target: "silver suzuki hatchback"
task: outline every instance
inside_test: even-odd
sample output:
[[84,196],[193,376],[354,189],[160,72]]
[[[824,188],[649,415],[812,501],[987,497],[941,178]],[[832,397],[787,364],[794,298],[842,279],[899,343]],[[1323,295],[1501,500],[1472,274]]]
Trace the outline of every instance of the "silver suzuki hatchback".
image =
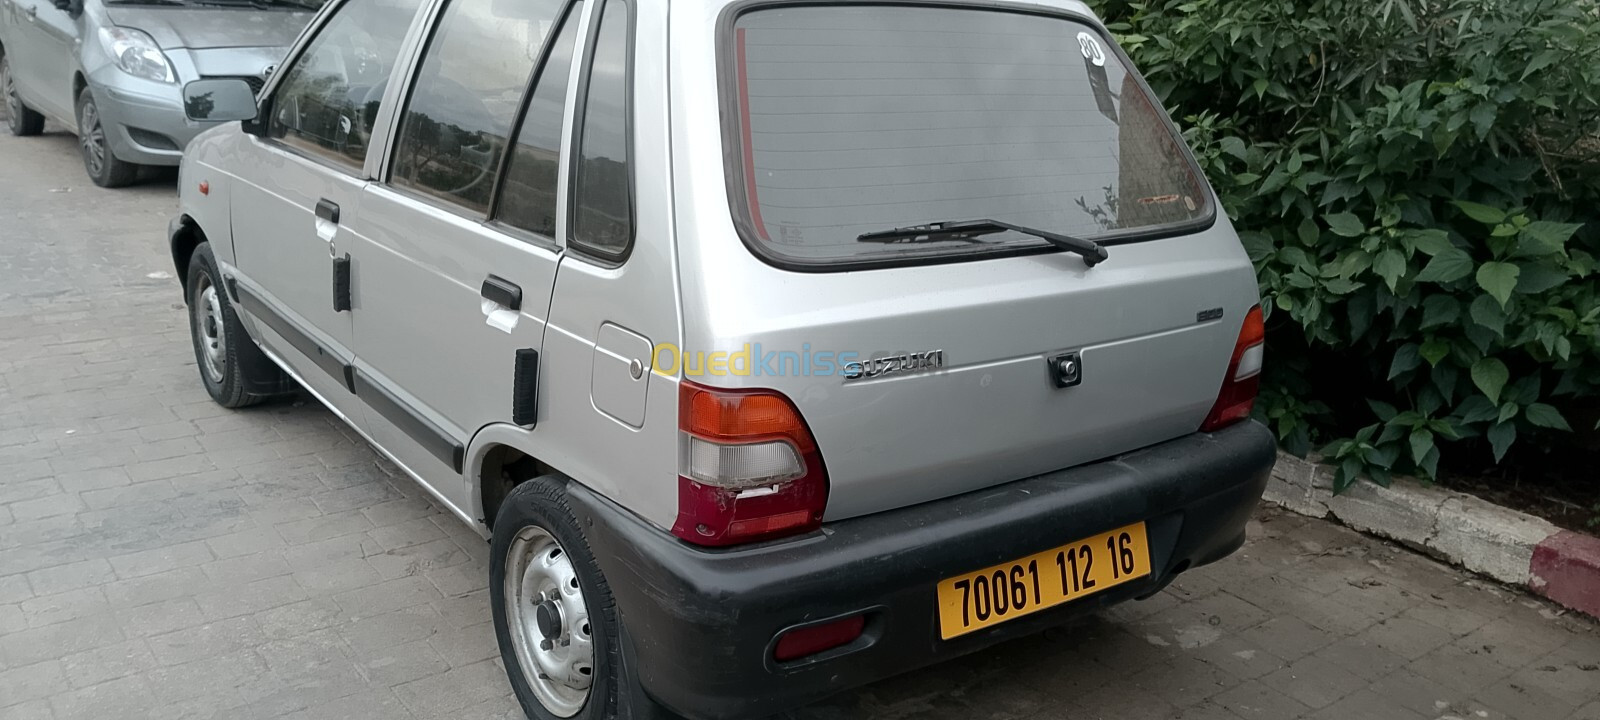
[[237,408],[303,386],[492,543],[489,587],[500,650],[516,695],[531,718],[763,715],[1158,592],[1175,577],[1238,549],[1275,455],[1271,436],[1249,418],[1262,365],[1263,325],[1251,263],[1179,134],[1101,23],[1076,0],[331,0],[257,98],[240,81],[202,80],[186,86],[187,104],[199,119],[243,121],[205,132],[186,153],[170,244],[189,304],[200,378],[219,404]]

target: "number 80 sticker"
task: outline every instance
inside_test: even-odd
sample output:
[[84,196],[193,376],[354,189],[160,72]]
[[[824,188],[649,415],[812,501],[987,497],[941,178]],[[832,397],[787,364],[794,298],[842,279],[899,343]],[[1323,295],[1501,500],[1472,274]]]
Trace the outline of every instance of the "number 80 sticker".
[[1087,59],[1094,65],[1098,67],[1104,67],[1106,58],[1099,42],[1090,32],[1081,32],[1076,36],[1083,57]]

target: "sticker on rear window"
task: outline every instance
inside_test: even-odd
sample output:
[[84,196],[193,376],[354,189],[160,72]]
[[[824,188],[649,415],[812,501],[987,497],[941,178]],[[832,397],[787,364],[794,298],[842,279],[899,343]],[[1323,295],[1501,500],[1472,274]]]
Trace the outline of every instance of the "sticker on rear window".
[[1097,39],[1088,32],[1080,32],[1077,37],[1083,57],[1098,67],[1103,67],[1106,61],[1104,53]]

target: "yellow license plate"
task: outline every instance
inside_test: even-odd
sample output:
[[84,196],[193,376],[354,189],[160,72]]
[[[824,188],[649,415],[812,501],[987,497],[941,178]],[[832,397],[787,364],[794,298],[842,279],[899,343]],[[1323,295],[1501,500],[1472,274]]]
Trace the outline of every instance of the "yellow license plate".
[[949,639],[1089,595],[1150,574],[1149,554],[1144,523],[1140,522],[1019,559],[941,581],[938,586],[939,617],[942,639]]

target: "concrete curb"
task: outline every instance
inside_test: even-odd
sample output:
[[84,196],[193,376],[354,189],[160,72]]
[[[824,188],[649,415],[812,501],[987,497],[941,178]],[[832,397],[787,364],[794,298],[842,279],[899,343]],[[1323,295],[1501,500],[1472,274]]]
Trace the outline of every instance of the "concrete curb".
[[1332,492],[1333,467],[1281,453],[1263,499],[1297,513],[1319,518],[1333,518],[1359,531],[1387,538],[1504,583],[1522,586],[1565,607],[1600,618],[1600,538],[1562,530],[1547,521],[1464,494],[1398,477],[1389,489],[1369,482],[1358,482],[1337,497]]

